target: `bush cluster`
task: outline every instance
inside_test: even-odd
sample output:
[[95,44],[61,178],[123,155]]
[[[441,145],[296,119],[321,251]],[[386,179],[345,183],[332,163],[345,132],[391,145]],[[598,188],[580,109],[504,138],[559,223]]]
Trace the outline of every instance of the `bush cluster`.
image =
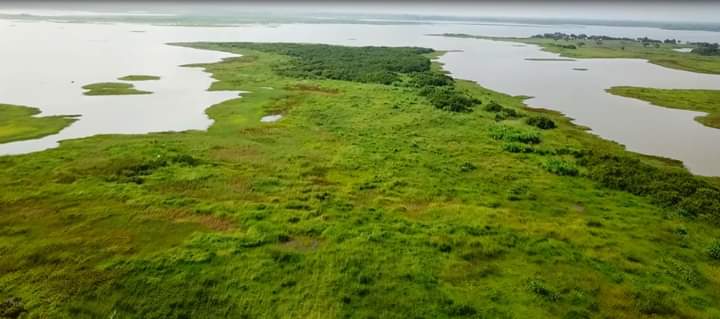
[[513,153],[531,153],[535,151],[535,149],[531,146],[526,144],[515,142],[507,142],[509,143],[504,143],[502,147],[506,151]]
[[516,142],[530,144],[537,144],[541,142],[540,133],[534,130],[518,128],[510,126],[504,125],[497,125],[490,130],[490,135],[493,139],[506,141],[507,142]]
[[548,118],[543,116],[534,116],[527,119],[526,122],[529,125],[537,127],[541,129],[552,129],[557,127],[555,123],[555,122]]
[[698,47],[693,49],[691,53],[702,55],[711,56],[715,56],[720,55],[720,46],[716,43],[697,43]]
[[691,217],[700,216],[710,217],[717,221],[720,216],[720,191],[716,187],[684,170],[673,170],[661,169],[633,158],[607,154],[600,154],[589,152],[586,156],[582,157],[580,163],[589,169],[589,176],[607,187],[626,191],[636,195],[648,196],[657,204],[663,207],[674,208]]
[[454,81],[452,77],[450,77],[445,74],[438,72],[416,72],[411,74],[411,78],[410,82],[414,87],[418,88],[422,88],[430,86],[449,86],[454,85]]
[[563,160],[557,159],[550,159],[543,164],[544,168],[548,171],[555,174],[562,176],[578,176],[579,172],[576,166],[572,163]]
[[391,84],[399,82],[407,76],[410,85],[420,89],[420,94],[428,99],[432,105],[439,109],[454,112],[468,112],[480,101],[456,89],[452,78],[442,73],[430,70],[431,62],[425,54],[435,52],[431,49],[412,47],[350,47],[319,44],[267,43],[230,43],[222,45],[231,48],[247,49],[284,55],[294,58],[291,63],[275,69],[281,75],[298,78],[323,79],[341,80],[366,83]]
[[232,48],[242,48],[284,55],[294,58],[291,64],[275,69],[282,75],[299,78],[311,78],[330,79],[369,83],[390,84],[399,80],[398,74],[405,73],[429,72],[431,63],[429,59],[422,54],[432,53],[433,49],[410,47],[363,47],[359,48],[321,44],[273,43],[230,43],[225,45]]
[[420,90],[420,94],[428,99],[433,106],[439,109],[454,112],[470,112],[475,105],[481,103],[481,101],[465,93],[458,90],[453,86],[442,86],[438,87],[434,86],[426,86]]
[[716,260],[720,260],[720,240],[718,240],[711,244],[711,245],[708,250],[708,253],[710,257]]
[[505,107],[498,103],[494,101],[490,101],[483,109],[486,111],[496,113],[495,118],[496,121],[504,120],[510,118],[515,118],[523,116],[514,109]]

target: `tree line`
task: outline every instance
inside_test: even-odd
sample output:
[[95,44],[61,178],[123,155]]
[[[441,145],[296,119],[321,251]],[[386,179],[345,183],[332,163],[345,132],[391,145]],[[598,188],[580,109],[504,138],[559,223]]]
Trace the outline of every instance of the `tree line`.
[[276,67],[275,71],[282,75],[296,78],[341,80],[365,83],[394,84],[414,87],[419,89],[419,94],[427,99],[435,108],[455,112],[468,112],[480,101],[457,89],[452,78],[438,71],[431,70],[431,61],[427,55],[435,50],[415,47],[350,47],[320,44],[278,43],[228,43],[222,45],[230,48],[247,49],[284,55],[293,58],[290,63]]

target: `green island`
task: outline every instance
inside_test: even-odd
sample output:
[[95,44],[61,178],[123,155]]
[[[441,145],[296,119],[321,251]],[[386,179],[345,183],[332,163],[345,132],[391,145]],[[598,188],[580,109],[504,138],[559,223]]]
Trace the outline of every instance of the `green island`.
[[[604,36],[594,36],[559,33],[551,33],[538,35],[530,37],[497,37],[481,36],[459,33],[446,33],[444,34],[429,34],[433,36],[440,36],[462,38],[470,38],[534,44],[540,46],[545,51],[559,54],[563,57],[572,58],[631,58],[646,59],[651,63],[670,68],[701,73],[720,74],[720,53],[718,53],[717,44],[703,43],[686,43],[682,44],[673,39],[657,40],[646,38],[633,39]],[[673,49],[692,48],[692,52],[678,52]]]
[[720,90],[684,89],[663,89],[639,87],[621,86],[616,86],[607,90],[609,93],[621,96],[643,100],[657,106],[678,109],[705,112],[709,114],[697,117],[694,119],[707,127],[720,128]]
[[135,89],[133,84],[116,82],[104,82],[100,83],[89,84],[81,87],[87,91],[83,93],[84,95],[95,96],[118,95],[130,95],[151,94],[152,92]]
[[[522,97],[513,97],[446,76],[433,58],[443,53],[421,48],[347,47],[314,44],[188,43],[175,45],[243,54],[220,62],[199,65],[216,78],[210,89],[253,92],[209,107],[206,112],[215,122],[208,130],[137,135],[96,136],[63,142],[59,148],[26,155],[0,157],[0,300],[0,311],[35,318],[368,318],[712,318],[720,315],[720,179],[693,176],[676,161],[626,152],[622,146],[590,134],[556,112],[525,107]],[[270,124],[258,121],[265,114],[284,113],[283,121]]]
[[159,80],[160,78],[159,76],[147,75],[129,75],[118,78],[118,80],[125,81],[142,81]]
[[0,143],[38,138],[57,133],[77,120],[74,116],[54,116],[36,117],[35,115],[40,114],[40,110],[36,108],[14,105],[0,104]]

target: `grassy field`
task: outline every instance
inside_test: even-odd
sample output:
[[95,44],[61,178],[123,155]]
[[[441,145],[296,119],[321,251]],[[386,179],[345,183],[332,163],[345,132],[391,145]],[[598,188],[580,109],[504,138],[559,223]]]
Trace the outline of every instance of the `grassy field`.
[[[199,43],[186,46],[239,53],[244,56],[196,67],[206,68],[217,80],[210,89],[252,92],[210,107],[206,112],[216,122],[206,131],[92,137],[64,142],[59,148],[29,155],[0,157],[0,301],[0,313],[24,314],[28,318],[647,318],[715,318],[720,316],[720,263],[718,179],[694,177],[674,161],[636,155],[580,129],[555,112],[525,108],[522,99],[491,91],[466,81],[448,81],[428,59],[437,53],[417,49],[349,48],[316,45]],[[283,120],[275,123],[259,123],[265,114],[284,114]],[[464,107],[448,106],[437,102],[435,96],[446,96]]]
[[4,104],[0,104],[0,143],[37,138],[57,133],[62,129],[74,122],[76,119],[71,116],[57,116],[35,117],[41,111],[35,108],[22,106]]
[[116,82],[103,82],[99,83],[89,84],[81,87],[86,90],[83,95],[95,96],[114,95],[130,95],[147,94],[151,94],[152,92],[140,90],[135,89],[133,84]]
[[528,37],[529,38],[476,36],[467,34],[437,34],[437,36],[472,38],[523,43],[539,45],[545,51],[557,53],[564,57],[573,58],[631,58],[646,59],[651,63],[670,68],[701,73],[720,74],[720,56],[705,56],[696,54],[679,52],[672,50],[680,48],[693,48],[694,45],[661,43],[656,46],[653,44],[646,46],[640,41],[618,40],[608,40],[596,41],[569,39],[571,40]]
[[159,76],[147,75],[129,75],[118,78],[118,80],[127,81],[144,81],[155,80],[159,80],[160,78]]
[[643,100],[657,106],[679,109],[704,112],[708,115],[696,117],[697,121],[709,127],[720,128],[720,90],[679,89],[662,89],[638,87],[618,86],[606,90],[611,94]]

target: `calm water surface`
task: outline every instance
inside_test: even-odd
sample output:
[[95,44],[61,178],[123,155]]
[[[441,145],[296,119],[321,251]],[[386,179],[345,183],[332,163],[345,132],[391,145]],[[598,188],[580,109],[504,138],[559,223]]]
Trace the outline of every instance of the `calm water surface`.
[[[0,154],[29,152],[55,146],[58,140],[104,133],[138,133],[170,130],[205,129],[210,123],[202,110],[213,104],[237,96],[237,92],[205,92],[212,79],[198,69],[178,67],[187,63],[216,61],[228,54],[167,46],[166,42],[185,41],[223,41],[306,42],[352,45],[424,46],[442,50],[463,50],[446,54],[440,59],[454,76],[475,81],[486,87],[514,95],[533,96],[528,105],[558,110],[591,129],[596,134],[626,145],[630,150],[682,160],[689,169],[698,174],[720,176],[720,130],[704,127],[692,119],[702,113],[658,108],[641,101],[609,95],[604,90],[616,84],[668,88],[691,88],[720,89],[720,76],[699,74],[662,68],[642,60],[618,59],[585,59],[574,61],[529,61],[525,58],[553,58],[558,56],[540,50],[536,47],[484,40],[431,37],[429,33],[458,32],[498,36],[522,36],[555,31],[632,37],[671,38],[694,41],[720,41],[720,33],[619,27],[470,25],[331,25],[313,24],[257,25],[218,28],[204,27],[165,27],[142,25],[61,24],[44,22],[18,22],[0,20],[0,38],[4,49],[0,51],[0,68],[7,71],[0,73],[0,102],[40,107],[45,114],[81,114],[81,120],[57,135],[33,141],[0,144]],[[138,82],[138,88],[154,91],[154,95],[102,97],[81,96],[80,86],[91,82],[108,81],[125,74],[147,74],[163,76],[162,80],[155,82]],[[572,68],[588,68],[583,73]]]

